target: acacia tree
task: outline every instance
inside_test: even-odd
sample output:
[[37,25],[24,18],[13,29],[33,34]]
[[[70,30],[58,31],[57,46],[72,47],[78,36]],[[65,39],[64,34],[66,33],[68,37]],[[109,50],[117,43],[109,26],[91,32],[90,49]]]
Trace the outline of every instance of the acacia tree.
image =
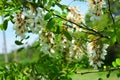
[[[106,55],[107,55],[107,50],[108,46],[112,46],[116,43],[120,43],[119,33],[120,33],[119,25],[120,23],[119,7],[119,1],[113,0],[87,0],[89,8],[88,15],[87,13],[85,19],[80,13],[79,7],[75,6],[68,6],[64,4],[61,4],[61,0],[18,0],[20,1],[14,0],[1,0],[0,3],[1,10],[0,13],[1,16],[4,17],[4,21],[1,27],[2,30],[6,30],[8,21],[11,21],[14,25],[15,35],[21,39],[19,41],[15,41],[15,43],[19,45],[23,44],[22,41],[27,39],[30,37],[29,34],[30,33],[38,35],[39,37],[38,44],[39,42],[40,51],[52,57],[56,58],[58,54],[63,54],[64,63],[65,62],[69,62],[75,60],[81,60],[81,59],[85,54],[89,59],[90,65],[94,67],[96,69],[102,65]],[[112,63],[115,67],[119,66],[119,64],[120,60],[118,58],[117,61]],[[61,9],[59,11],[54,8],[56,6]],[[47,74],[46,73],[43,77],[48,78]],[[84,0],[73,0],[76,1],[86,1]],[[113,10],[111,6],[115,6]],[[58,77],[54,79],[59,79]]]

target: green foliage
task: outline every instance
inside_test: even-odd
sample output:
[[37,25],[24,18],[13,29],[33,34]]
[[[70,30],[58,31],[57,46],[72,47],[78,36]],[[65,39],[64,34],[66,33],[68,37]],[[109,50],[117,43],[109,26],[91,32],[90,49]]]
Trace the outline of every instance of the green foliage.
[[108,78],[110,77],[111,72],[107,72],[109,73],[105,76]]
[[118,79],[120,76],[120,70],[117,74]]
[[8,25],[8,20],[5,20],[3,23],[3,30],[6,30]]
[[47,20],[51,18],[52,16],[52,12],[48,12],[45,16],[44,19]]
[[2,30],[6,30],[8,26],[8,20],[4,20],[2,24],[0,24],[0,29]]
[[[39,60],[35,63],[36,62],[32,63],[25,63],[27,64],[15,63],[5,64],[4,66],[0,67],[0,77],[6,80],[13,79],[20,79],[24,80],[29,79],[42,79],[42,78],[50,80],[52,79],[57,80],[71,80],[72,76],[76,73],[73,71],[75,71],[78,66],[79,65],[75,65],[77,64],[72,62],[66,63],[64,60],[62,55],[60,56],[56,56],[56,58],[52,57],[50,57],[50,56],[46,54],[40,53]],[[47,61],[46,59],[47,57]]]
[[120,59],[118,57],[116,60],[112,62],[112,64],[115,68],[116,67],[120,66]]
[[71,35],[66,31],[63,31],[63,33],[67,38],[67,39],[71,41],[72,39]]
[[[6,79],[4,80],[15,79],[20,79],[24,80],[29,79],[27,80],[34,79],[32,80],[37,79],[37,80],[39,79],[46,78],[44,79],[50,80],[54,79],[55,80],[71,80],[73,76],[74,76],[76,71],[80,68],[88,68],[89,66],[88,67],[89,62],[87,62],[88,60],[86,56],[84,56],[82,60],[76,61],[77,60],[70,61],[65,59],[65,53],[60,53],[57,55],[50,56],[49,54],[45,54],[41,52],[39,52],[40,48],[39,46],[39,42],[36,42],[36,43],[32,45],[34,46],[28,46],[25,48],[23,48],[23,47],[17,50],[17,55],[16,53],[17,57],[16,55],[17,60],[15,62],[14,59],[15,58],[13,53],[14,51],[13,52],[9,54],[9,63],[5,64],[2,64],[0,68],[0,79]],[[0,58],[1,60],[1,56]]]
[[21,45],[24,44],[20,41],[16,40],[15,42],[17,45]]
[[97,79],[100,80],[104,80],[101,78]]
[[112,62],[112,65],[115,67],[117,67],[117,63],[116,62]]
[[55,27],[54,26],[56,22],[55,18],[51,18],[47,24],[47,26],[46,26],[48,30],[55,31]]
[[[112,62],[113,67],[118,68],[119,68],[120,64],[120,58],[116,58],[116,60]],[[119,71],[118,69],[116,74],[119,79],[120,76],[120,69]]]

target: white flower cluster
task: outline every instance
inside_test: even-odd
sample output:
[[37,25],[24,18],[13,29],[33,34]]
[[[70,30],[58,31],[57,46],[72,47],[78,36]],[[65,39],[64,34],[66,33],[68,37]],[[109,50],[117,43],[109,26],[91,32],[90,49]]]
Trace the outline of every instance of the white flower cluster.
[[[16,35],[21,37],[23,40],[26,36],[26,33],[30,31],[39,35],[40,46],[41,48],[40,50],[47,54],[51,54],[49,55],[56,54],[62,52],[62,53],[65,52],[68,56],[69,59],[75,58],[76,59],[81,59],[82,55],[84,54],[83,50],[84,50],[82,46],[85,44],[81,44],[78,40],[73,37],[71,41],[67,39],[65,35],[63,33],[59,34],[56,34],[52,32],[48,31],[47,31],[46,27],[47,23],[48,22],[44,20],[45,11],[44,14],[40,7],[35,9],[34,8],[30,8],[30,9],[21,10],[19,13],[14,15],[14,17],[13,21],[15,22],[14,25],[14,30],[16,31]],[[100,45],[93,41],[89,43],[87,43],[87,50],[90,63],[93,67],[97,68],[97,66],[100,67],[103,62],[101,61],[105,59],[105,55],[107,54],[106,48],[107,50],[108,45],[106,44]],[[78,24],[82,23],[80,22],[85,22],[81,19],[83,19],[79,13],[78,7],[69,7],[70,12],[68,14],[67,19],[72,21]],[[62,26],[63,30],[67,30],[66,31],[71,33],[71,36],[74,32],[73,28],[74,29],[75,28],[78,33],[81,32],[82,29],[77,26],[73,24],[69,24],[73,27],[72,28],[64,25]],[[97,1],[103,1],[101,0],[91,0],[96,2],[94,3],[97,4],[98,4]],[[97,14],[97,17],[99,12]],[[97,12],[97,8],[96,11]],[[93,5],[93,2],[92,3]]]
[[76,40],[69,41],[63,34],[59,35],[58,34],[56,38],[56,35],[52,32],[45,32],[43,30],[39,37],[40,38],[40,42],[41,50],[42,51],[47,54],[51,54],[49,55],[54,54],[56,54],[60,52],[65,52],[67,54],[69,59],[72,58],[77,59],[81,59],[82,55],[80,45],[79,46],[77,42],[76,41]]
[[[74,56],[77,59],[81,57],[81,54],[80,45],[76,44],[77,41],[75,40],[70,41],[66,38],[64,34],[59,34],[57,39],[56,37],[56,33],[55,35],[53,32],[46,31],[46,27],[47,21],[44,20],[44,16],[45,12],[44,14],[40,8],[33,9],[35,8],[30,7],[30,9],[26,9],[22,10],[18,13],[14,15],[13,21],[15,22],[14,25],[14,30],[17,32],[15,32],[17,36],[20,36],[23,40],[26,36],[26,32],[27,34],[30,30],[30,32],[35,33],[39,35],[40,46],[41,48],[40,50],[47,54],[51,54],[58,53],[61,51],[67,53],[69,57],[73,58]],[[81,22],[81,15],[79,14],[78,13],[77,7],[75,7],[71,8],[73,7],[70,8],[71,12],[69,13],[67,18],[69,19],[71,13],[72,15],[71,20],[78,23]],[[76,30],[80,31],[80,28],[76,28]],[[67,29],[68,33],[70,30],[68,29]],[[66,26],[64,27],[68,28]],[[74,24],[73,26],[75,26]],[[77,10],[74,10],[75,9]]]
[[36,10],[35,10],[32,8],[28,10],[22,10],[18,13],[14,15],[14,17],[13,21],[15,22],[14,25],[14,30],[17,32],[15,32],[17,36],[19,36],[24,39],[26,36],[25,34],[30,31],[30,32],[35,33],[39,33],[44,26],[46,26],[46,23],[43,19],[43,15],[41,14],[43,14],[40,8],[36,8]]
[[108,44],[101,44],[101,45],[96,42],[97,41],[91,41],[93,42],[87,43],[87,52],[89,59],[90,65],[94,67],[96,69],[98,68],[96,67],[101,67],[101,64],[103,64],[102,60],[104,60],[106,55],[107,55],[107,53],[106,49],[108,48]]
[[93,16],[89,19],[92,21],[101,19],[100,18],[100,17],[103,13],[102,9],[104,4],[105,4],[105,1],[103,0],[88,0],[89,9],[89,13]]
[[[84,23],[84,20],[81,14],[80,13],[79,7],[78,6],[74,6],[72,7],[68,7],[69,11],[68,16],[67,14],[67,19],[76,23],[79,24],[82,22]],[[73,26],[71,27],[76,28],[77,31],[81,31],[81,28],[80,28],[74,24],[71,25]]]
[[55,41],[54,43],[55,35],[51,32],[46,32],[42,31],[42,32],[39,36],[40,44],[41,48],[41,52],[42,51],[46,54],[55,53]]
[[81,57],[85,54],[84,53],[82,50],[83,46],[82,48],[82,44],[81,44],[77,41],[76,40],[72,40],[70,44],[69,51],[69,55],[70,57],[75,59],[79,59],[79,60],[83,58]]

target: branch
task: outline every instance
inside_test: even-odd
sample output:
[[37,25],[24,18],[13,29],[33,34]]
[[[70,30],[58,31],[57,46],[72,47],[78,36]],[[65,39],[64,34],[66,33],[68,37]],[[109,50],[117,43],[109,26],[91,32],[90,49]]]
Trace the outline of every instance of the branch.
[[108,9],[110,13],[111,19],[112,17],[113,24],[115,24],[115,22],[114,18],[112,14],[110,2],[110,0],[108,0]]
[[[98,35],[96,33],[92,32],[84,31],[80,31],[87,34]],[[73,26],[68,24],[64,24],[64,25],[69,27],[72,28],[73,28]],[[104,37],[107,37],[105,34]],[[101,37],[101,36],[100,35],[100,37]]]
[[[58,17],[73,24],[74,24],[79,27],[83,29],[88,30],[92,32],[94,32],[94,34],[99,35],[101,37],[108,38],[109,40],[109,36],[103,34],[98,31],[91,28],[87,26],[83,23],[82,24],[83,26],[80,25],[74,22],[63,17],[54,13],[53,14],[53,15]],[[46,11],[50,12],[49,11],[51,10],[46,9]],[[42,6],[42,8],[43,8],[43,7]]]
[[84,72],[76,72],[76,74],[82,74],[80,75],[86,74],[93,73],[106,72],[110,72],[118,70],[120,70],[120,67],[116,67],[118,68],[114,68],[103,70],[96,70]]
[[[100,32],[89,27],[83,23],[82,24],[83,26],[80,25],[74,22],[63,17],[54,13],[53,14],[53,15],[66,21],[76,25],[77,26],[83,29],[93,32],[95,34],[101,36],[99,37],[109,38],[107,39],[111,38],[107,35],[103,34]],[[49,12],[50,12],[50,10],[41,5],[39,7],[44,9]]]

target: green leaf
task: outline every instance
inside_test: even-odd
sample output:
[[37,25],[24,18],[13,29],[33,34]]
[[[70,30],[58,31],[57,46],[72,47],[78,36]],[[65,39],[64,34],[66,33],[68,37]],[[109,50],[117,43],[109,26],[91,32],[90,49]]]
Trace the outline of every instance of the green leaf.
[[120,65],[120,59],[118,57],[116,60],[116,63],[119,67]]
[[112,35],[110,39],[110,44],[113,45],[116,41],[116,35]]
[[117,30],[116,38],[118,43],[120,43],[120,36],[119,38],[120,33],[120,29]]
[[17,40],[16,39],[15,44],[20,45],[24,44],[20,41]]
[[0,1],[0,5],[3,4],[2,0]]
[[5,20],[3,23],[3,30],[6,30],[8,26],[8,20]]
[[3,30],[3,24],[0,24],[0,29]]
[[45,6],[47,2],[47,0],[43,0],[43,6]]
[[53,10],[53,13],[58,15],[62,15],[61,14],[59,11],[55,10]]
[[67,39],[71,41],[72,40],[72,36],[68,33],[70,32],[64,31],[63,30],[64,35],[68,38]]
[[67,6],[66,5],[56,4],[57,6],[61,8],[62,12],[64,9],[67,9]]
[[117,66],[116,62],[112,62],[113,67],[117,67]]
[[49,30],[50,30],[54,27],[55,23],[56,23],[55,18],[51,18],[47,24],[46,28]]
[[62,16],[65,17],[69,14],[66,12],[62,12]]
[[105,76],[108,78],[110,77],[110,72],[107,72],[109,73]]
[[57,24],[57,28],[56,33],[58,33],[58,34],[62,32],[62,28],[63,22],[61,21]]
[[49,0],[47,7],[48,10],[51,6],[54,6],[55,2],[53,0]]
[[52,16],[52,12],[48,12],[45,16],[44,19],[47,20],[51,18]]

